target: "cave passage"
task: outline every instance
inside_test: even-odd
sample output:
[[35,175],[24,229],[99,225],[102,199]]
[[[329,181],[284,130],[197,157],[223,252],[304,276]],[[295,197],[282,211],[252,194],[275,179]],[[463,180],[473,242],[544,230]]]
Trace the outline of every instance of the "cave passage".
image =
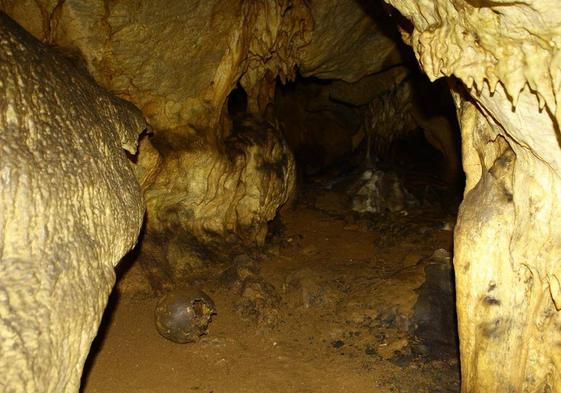
[[553,224],[561,218],[561,55],[561,14],[551,1],[503,2],[477,0],[206,0],[202,1],[2,0],[0,4],[0,343],[0,392],[217,392],[234,393],[251,392],[403,392],[561,392],[560,328],[561,324],[561,226]]
[[[420,71],[411,50],[402,45],[391,20],[382,19],[379,32],[394,42],[397,54],[360,77],[342,78],[331,72],[296,68],[294,78],[265,78],[261,86],[242,76],[232,87],[221,110],[219,137],[206,139],[209,149],[190,157],[191,143],[181,137],[156,135],[149,140],[169,167],[160,170],[185,177],[180,198],[191,201],[151,207],[150,202],[170,192],[164,176],[147,194],[149,215],[140,245],[120,264],[118,282],[86,366],[81,392],[318,392],[458,392],[460,388],[458,341],[452,261],[453,230],[465,180],[461,167],[460,132],[447,80],[432,82]],[[365,7],[366,18],[379,18],[380,9]],[[200,165],[201,157],[219,157],[213,164]],[[182,160],[192,163],[186,173],[177,170]],[[265,229],[254,222],[268,216]],[[258,202],[243,202],[256,195]]]
[[[265,246],[228,256],[215,252],[201,253],[207,260],[192,271],[187,287],[202,289],[217,304],[207,333],[196,343],[176,344],[159,336],[154,326],[154,310],[157,300],[135,255],[122,265],[120,279],[87,365],[82,392],[183,392],[187,391],[222,392],[345,392],[459,392],[459,363],[452,266],[452,233],[461,196],[462,173],[459,169],[459,134],[446,84],[432,84],[415,72],[405,82],[408,95],[360,98],[364,87],[335,81],[300,77],[286,84],[277,83],[272,120],[248,114],[246,91],[238,84],[225,103],[232,122],[232,135],[240,135],[274,121],[293,152],[297,163],[296,191],[270,224]],[[395,118],[379,118],[381,110],[375,105],[400,106],[392,109]],[[448,124],[440,135],[435,128]],[[400,126],[399,132],[385,129]]]

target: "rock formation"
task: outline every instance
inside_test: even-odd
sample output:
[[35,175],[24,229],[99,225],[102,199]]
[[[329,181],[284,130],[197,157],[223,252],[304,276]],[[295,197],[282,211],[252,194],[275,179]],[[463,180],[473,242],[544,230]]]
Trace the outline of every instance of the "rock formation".
[[[409,79],[412,70],[388,24],[388,11],[401,26],[401,38],[411,46],[423,70],[432,80],[447,76],[453,92],[462,133],[463,165],[468,180],[455,238],[455,264],[462,370],[463,392],[561,391],[557,332],[561,323],[561,276],[556,258],[561,240],[561,230],[554,225],[559,217],[561,158],[559,142],[561,74],[561,15],[551,0],[516,2],[477,0],[387,0],[397,11],[371,0],[261,0],[257,1],[195,0],[189,2],[102,0],[0,0],[0,8],[42,41],[58,47],[78,66],[88,70],[99,84],[140,107],[152,127],[142,140],[134,171],[147,200],[146,269],[156,285],[186,277],[199,258],[192,247],[233,249],[263,245],[267,225],[294,188],[294,159],[269,110],[274,99],[276,85],[295,78],[297,66],[303,76],[339,80],[319,89],[317,107],[338,101],[355,107],[341,113],[370,113],[368,126],[353,123],[355,129],[326,151],[334,157],[357,146],[369,127],[391,139],[398,128],[423,127],[428,140],[453,161],[451,142],[438,132],[451,127],[447,119],[422,115],[411,102]],[[113,277],[112,266],[133,243],[142,216],[139,191],[119,146],[134,150],[137,132],[144,128],[139,115],[75,75],[60,57],[45,54],[43,64],[33,60],[36,44],[13,26],[4,31],[3,90],[3,129],[21,131],[6,134],[2,155],[3,207],[8,210],[0,216],[3,281],[14,284],[41,262],[46,266],[28,277],[48,284],[36,296],[21,288],[9,295],[22,326],[32,338],[24,341],[14,335],[2,345],[31,345],[44,361],[32,364],[22,351],[0,359],[25,371],[7,382],[11,386],[29,382],[24,391],[73,389]],[[238,84],[247,94],[247,111],[234,122],[227,110],[228,95]],[[39,324],[65,332],[45,343],[36,339]],[[14,50],[20,51],[33,67],[25,70],[14,61]],[[33,194],[12,184],[13,177],[40,190]],[[76,288],[97,280],[91,294],[67,285],[73,276]],[[67,334],[74,347],[63,351],[59,341]],[[55,219],[49,213],[55,193],[59,199]],[[30,92],[34,71],[44,83]],[[78,343],[70,333],[78,329],[84,332]],[[47,72],[49,66],[63,64],[58,73]],[[55,311],[64,308],[69,325]],[[8,313],[4,294],[1,313]],[[37,160],[30,152],[45,153]],[[60,178],[68,178],[59,192]],[[31,296],[42,300],[27,304]],[[337,133],[335,126],[326,135]]]
[[267,222],[275,217],[279,205],[287,200],[294,187],[295,173],[295,163],[284,139],[269,123],[249,118],[241,123],[238,129],[224,141],[224,146],[220,150],[204,145],[193,148],[188,141],[182,143],[178,139],[166,152],[166,157],[156,178],[146,193],[147,208],[150,215],[146,238],[148,257],[142,261],[155,289],[183,280],[198,266],[209,261],[193,252],[193,248],[201,247],[222,250],[226,244],[232,252],[237,247],[263,246],[267,232]]
[[62,392],[78,390],[82,368],[115,279],[114,267],[135,242],[145,213],[140,188],[123,149],[135,154],[138,134],[145,128],[143,116],[135,107],[107,93],[60,54],[40,43],[4,14],[0,13],[0,188],[0,367],[2,371],[0,390],[4,392]]
[[555,224],[559,218],[561,159],[559,140],[560,108],[559,104],[561,67],[559,51],[561,15],[549,2],[537,0],[529,3],[442,0],[429,3],[401,0],[389,0],[413,24],[403,30],[404,39],[413,47],[421,65],[429,77],[454,76],[461,81],[453,85],[462,133],[463,163],[467,178],[465,195],[455,232],[455,264],[462,373],[462,392],[561,392],[559,349],[557,336],[560,320],[560,278],[558,258],[561,230]]
[[[187,248],[185,241],[212,248],[216,239],[234,240],[251,247],[263,244],[267,224],[294,188],[294,162],[284,139],[274,132],[272,126],[259,119],[273,98],[277,79],[285,80],[294,78],[298,52],[308,41],[313,22],[304,1],[226,1],[222,0],[181,2],[155,1],[112,2],[75,0],[62,2],[6,0],[1,4],[3,9],[39,38],[60,47],[77,58],[91,73],[98,83],[137,105],[148,119],[153,135],[141,147],[139,160],[144,174],[150,174],[144,185],[148,207],[147,231],[165,247],[154,252],[147,249],[149,255],[158,255],[155,265],[171,267],[157,274],[182,277],[176,273],[201,263]],[[251,132],[234,130],[226,110],[226,99],[238,81],[248,93],[248,111],[256,116]]]

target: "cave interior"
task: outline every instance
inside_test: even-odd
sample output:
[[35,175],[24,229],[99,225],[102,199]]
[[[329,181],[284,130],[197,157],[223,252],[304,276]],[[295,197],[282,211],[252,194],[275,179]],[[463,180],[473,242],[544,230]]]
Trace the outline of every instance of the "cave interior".
[[[119,280],[86,367],[83,392],[106,391],[130,382],[110,373],[119,364],[119,374],[135,380],[135,387],[166,383],[159,391],[173,392],[173,386],[205,391],[301,391],[347,391],[459,391],[459,361],[452,263],[452,235],[465,177],[461,169],[460,131],[447,79],[431,82],[421,71],[410,48],[398,41],[394,19],[383,22],[401,52],[402,62],[391,64],[352,83],[336,78],[304,77],[297,68],[293,80],[275,79],[274,97],[263,112],[252,112],[248,106],[248,94],[238,80],[225,101],[226,143],[232,146],[263,133],[277,133],[295,158],[294,190],[268,223],[266,241],[255,247],[217,240],[210,245],[198,243],[195,239],[160,236],[157,242],[178,242],[193,255],[184,273],[161,267],[166,252],[146,255],[141,242],[119,266]],[[181,347],[157,336],[152,316],[155,302],[165,296],[193,298],[192,290],[203,290],[217,305],[208,325]],[[116,353],[121,346],[137,349]],[[155,136],[154,147],[164,152]],[[186,386],[181,374],[191,375]],[[175,292],[187,286],[188,294]],[[123,366],[136,368],[124,373]],[[151,233],[144,234],[149,243]]]
[[554,224],[561,215],[560,75],[561,15],[545,0],[519,2],[460,0],[421,2],[410,0],[191,0],[183,2],[111,0],[0,0],[0,354],[0,369],[7,371],[0,392],[228,392],[318,392],[561,393],[559,342],[561,287],[557,256],[561,250],[561,229]]

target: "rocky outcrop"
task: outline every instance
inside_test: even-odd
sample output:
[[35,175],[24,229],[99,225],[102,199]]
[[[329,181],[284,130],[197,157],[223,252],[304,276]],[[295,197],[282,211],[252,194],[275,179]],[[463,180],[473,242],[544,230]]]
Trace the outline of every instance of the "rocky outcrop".
[[390,0],[412,23],[414,29],[406,29],[402,35],[413,47],[425,72],[432,78],[454,75],[462,82],[453,86],[462,131],[463,163],[467,178],[465,195],[455,232],[455,265],[462,374],[462,392],[560,392],[558,333],[560,322],[560,276],[558,260],[561,231],[556,224],[560,217],[561,151],[559,143],[560,107],[558,103],[561,94],[559,52],[561,14],[546,1],[535,0],[529,3],[443,0],[427,3],[405,0]]
[[237,253],[241,249],[264,245],[267,232],[267,223],[274,218],[280,203],[284,203],[293,191],[296,177],[294,159],[283,137],[267,122],[248,116],[226,140],[222,150],[217,150],[209,146],[193,146],[189,141],[183,142],[176,140],[169,148],[159,147],[167,154],[158,175],[146,194],[147,208],[150,213],[147,239],[150,257],[143,260],[155,289],[167,283],[157,285],[157,281],[182,281],[198,266],[210,262],[208,257],[197,252],[194,248],[209,249],[222,254]]
[[0,200],[0,368],[2,372],[0,390],[4,392],[78,392],[82,367],[115,279],[114,266],[135,243],[142,221],[144,210],[140,188],[123,149],[135,154],[138,134],[145,128],[144,118],[135,107],[110,95],[56,52],[42,45],[7,17],[0,12]]
[[[268,122],[248,118],[240,126],[225,142],[225,153],[211,149],[189,151],[189,145],[185,146],[186,151],[178,148],[180,144],[175,144],[153,185],[146,194],[148,210],[160,213],[153,215],[151,228],[161,232],[176,231],[178,225],[204,243],[230,241],[232,237],[243,243],[263,245],[266,234],[266,223],[274,218],[279,201],[286,201],[294,186],[295,172],[293,157],[282,137]],[[182,168],[190,168],[187,176],[182,176]],[[209,162],[197,166],[197,161],[203,158]],[[171,187],[177,188],[181,193],[169,192]]]
[[[130,100],[140,108],[151,124],[151,133],[142,138],[134,169],[148,205],[144,266],[149,277],[161,283],[180,280],[195,267],[209,260],[200,249],[228,244],[227,248],[262,246],[268,223],[293,189],[295,175],[293,158],[285,142],[272,125],[260,120],[234,130],[226,112],[227,96],[239,80],[249,94],[249,108],[257,120],[272,98],[277,77],[283,80],[292,79],[299,49],[307,42],[312,25],[308,9],[303,1],[192,1],[186,2],[102,1],[69,0],[60,2],[7,0],[0,2],[0,7],[39,39],[56,46],[79,67],[87,69],[97,82],[121,97]],[[94,329],[84,327],[84,343],[78,352],[82,358]],[[88,307],[96,312],[91,318],[97,322],[98,308]],[[103,222],[103,228],[120,229]],[[136,217],[132,210],[128,218]]]
[[[273,0],[261,1],[198,0],[185,2],[153,1],[104,1],[68,0],[63,2],[6,0],[0,3],[2,8],[38,37],[63,49],[89,70],[101,85],[137,105],[148,119],[153,133],[141,146],[137,168],[148,202],[147,233],[166,241],[175,256],[170,258],[166,250],[156,263],[164,265],[171,260],[172,268],[163,270],[181,271],[190,266],[173,266],[178,259],[195,265],[188,243],[209,246],[219,238],[229,243],[237,238],[243,246],[262,244],[267,225],[279,206],[285,202],[294,181],[293,160],[285,144],[270,125],[254,125],[250,135],[233,129],[226,105],[228,95],[239,82],[248,94],[248,110],[259,120],[273,97],[277,78],[283,81],[293,78],[300,50],[308,41],[313,24],[306,1]],[[179,244],[171,245],[176,239],[181,239]]]

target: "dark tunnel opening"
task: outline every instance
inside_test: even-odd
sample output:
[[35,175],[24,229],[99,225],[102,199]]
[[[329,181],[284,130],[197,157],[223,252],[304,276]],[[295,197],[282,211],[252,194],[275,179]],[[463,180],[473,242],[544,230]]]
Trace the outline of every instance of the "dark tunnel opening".
[[[452,233],[465,179],[461,166],[460,134],[454,106],[446,80],[431,82],[417,70],[409,70],[410,74],[395,86],[372,95],[365,93],[364,81],[352,84],[337,80],[323,80],[298,76],[294,82],[276,85],[275,113],[280,123],[280,127],[293,151],[298,168],[299,182],[297,202],[344,221],[347,229],[375,232],[375,244],[389,253],[399,253],[402,241],[420,244],[440,243],[432,254],[420,259],[415,266],[423,271],[426,280],[414,291],[418,296],[411,316],[407,317],[394,310],[382,318],[381,324],[386,327],[405,330],[413,337],[410,345],[394,354],[393,361],[404,365],[421,358],[450,360],[456,366],[449,368],[450,391],[457,389],[459,348],[455,304],[454,274],[452,263]],[[382,111],[392,113],[393,119],[384,118]]]
[[242,86],[238,83],[234,89],[230,93],[227,100],[227,110],[229,115],[233,120],[243,115],[247,112],[248,100],[247,94]]
[[[390,69],[377,75],[368,76],[353,84],[338,80],[324,80],[299,76],[292,82],[277,85],[274,106],[279,125],[296,159],[300,181],[309,182],[328,176],[335,177],[371,169],[394,172],[404,180],[410,182],[409,187],[421,192],[433,188],[442,194],[444,200],[449,202],[450,213],[455,210],[461,199],[461,192],[465,179],[461,165],[461,144],[455,109],[446,80],[442,79],[432,83],[416,69],[406,76],[396,85],[383,89],[376,86],[376,80],[401,72]],[[366,88],[372,88],[372,94],[365,93]],[[429,194],[420,198],[432,198]]]

